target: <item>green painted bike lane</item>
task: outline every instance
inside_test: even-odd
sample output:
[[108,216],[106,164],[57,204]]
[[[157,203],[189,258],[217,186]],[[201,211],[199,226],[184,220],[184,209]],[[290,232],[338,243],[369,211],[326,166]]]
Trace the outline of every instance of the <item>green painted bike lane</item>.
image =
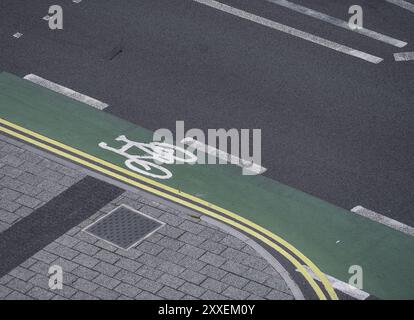
[[[174,174],[171,179],[157,181],[172,187],[178,189],[236,213],[260,225],[283,238],[312,260],[323,272],[345,282],[352,276],[348,272],[350,265],[360,265],[363,269],[363,277],[364,291],[383,299],[414,299],[414,238],[359,216],[314,197],[262,176],[243,176],[239,167],[232,165],[164,165]],[[105,142],[110,146],[118,148],[124,144],[115,141],[116,136],[125,135],[131,140],[148,143],[152,141],[152,132],[133,124],[38,86],[8,73],[0,73],[0,118],[1,118],[112,163],[125,168],[125,158],[98,146],[99,142]]]

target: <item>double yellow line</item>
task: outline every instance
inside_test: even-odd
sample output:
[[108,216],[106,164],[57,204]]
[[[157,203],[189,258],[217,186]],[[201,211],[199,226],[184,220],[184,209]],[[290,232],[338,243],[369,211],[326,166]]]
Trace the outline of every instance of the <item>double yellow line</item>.
[[[292,245],[280,237],[266,229],[230,211],[186,193],[130,171],[106,161],[32,131],[15,124],[4,119],[0,118],[0,123],[12,129],[0,126],[0,131],[67,159],[99,172],[130,185],[141,189],[161,197],[180,204],[228,224],[248,234],[261,241],[278,252],[294,265],[310,285],[320,300],[327,300],[326,295],[306,270],[299,260],[309,267],[322,283],[330,299],[337,300],[338,298],[332,286],[326,277],[319,269],[316,265]],[[146,183],[144,184],[125,176],[128,176]],[[85,160],[86,159],[95,162],[95,164]],[[212,210],[221,213],[219,214],[212,211]],[[114,171],[124,174],[124,175],[119,174]],[[60,147],[59,149],[52,146]]]

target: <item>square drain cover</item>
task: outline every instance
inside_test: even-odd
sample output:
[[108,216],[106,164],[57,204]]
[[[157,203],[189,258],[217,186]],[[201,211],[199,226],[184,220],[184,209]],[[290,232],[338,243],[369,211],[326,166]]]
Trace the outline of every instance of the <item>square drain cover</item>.
[[120,248],[127,250],[134,246],[155,232],[164,225],[164,223],[146,215],[127,206],[121,205],[83,230]]

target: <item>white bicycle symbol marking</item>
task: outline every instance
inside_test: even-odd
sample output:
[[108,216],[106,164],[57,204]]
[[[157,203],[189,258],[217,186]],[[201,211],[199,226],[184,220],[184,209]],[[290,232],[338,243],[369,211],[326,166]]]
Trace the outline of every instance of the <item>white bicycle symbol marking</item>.
[[[121,135],[114,140],[127,143],[118,149],[108,146],[108,144],[104,142],[99,142],[99,147],[116,153],[126,158],[125,165],[130,169],[141,174],[160,179],[170,179],[172,175],[171,171],[156,163],[164,164],[185,163],[195,163],[197,160],[197,156],[190,152],[182,148],[166,143],[154,142],[146,143],[142,143],[130,140],[125,135]],[[145,155],[132,154],[127,152],[134,147],[138,150]],[[146,160],[152,160],[155,162],[148,161]],[[179,153],[183,156],[178,156]]]

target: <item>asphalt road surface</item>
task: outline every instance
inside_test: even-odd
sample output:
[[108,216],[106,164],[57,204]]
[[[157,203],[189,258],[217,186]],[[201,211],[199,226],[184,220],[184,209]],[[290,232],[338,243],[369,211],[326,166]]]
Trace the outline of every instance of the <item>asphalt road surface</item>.
[[[414,227],[414,61],[395,62],[393,53],[414,51],[414,13],[384,0],[358,1],[364,12],[364,27],[408,43],[403,49],[339,27],[265,0],[219,0],[224,4],[383,59],[377,64],[257,23],[192,0],[83,0],[79,5],[69,0],[46,1],[0,0],[0,69],[21,76],[33,73],[103,101],[111,105],[105,111],[152,130],[175,127],[175,121],[184,119],[186,128],[233,128],[262,129],[262,165],[267,168],[266,176],[348,209],[360,205]],[[349,19],[348,9],[356,1],[344,0],[291,0],[296,3],[345,21]],[[52,4],[62,5],[64,12],[64,29],[51,31],[43,18]],[[24,34],[19,39],[12,36],[17,32]]]

